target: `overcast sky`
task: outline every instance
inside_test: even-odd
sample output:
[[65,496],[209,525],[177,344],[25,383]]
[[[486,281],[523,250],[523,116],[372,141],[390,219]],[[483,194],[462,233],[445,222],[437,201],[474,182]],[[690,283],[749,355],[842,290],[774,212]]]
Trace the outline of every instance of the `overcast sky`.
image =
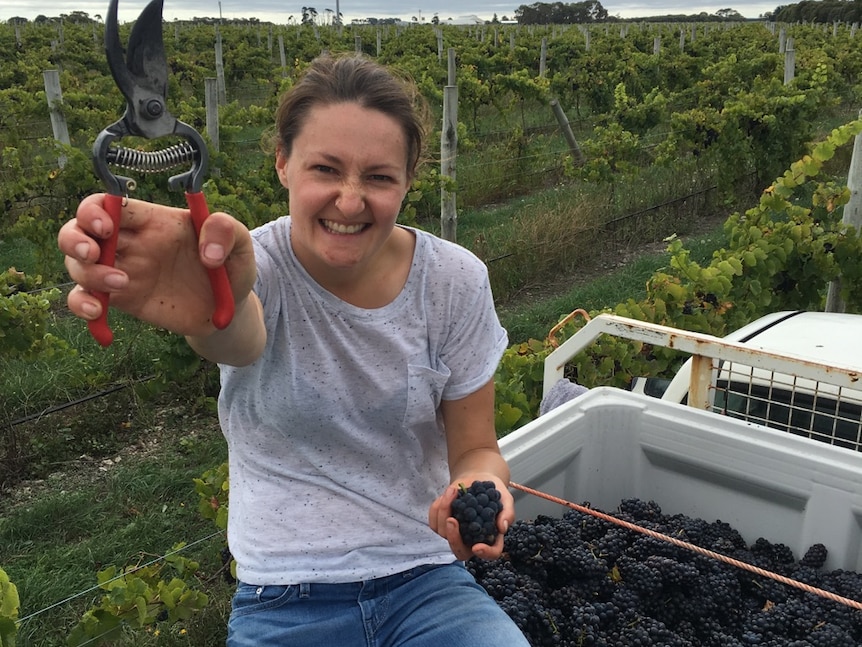
[[[345,20],[366,17],[395,17],[408,20],[415,16],[429,22],[436,13],[442,21],[471,13],[489,21],[494,15],[512,17],[519,6],[532,4],[534,0],[465,0],[339,0],[338,6]],[[165,0],[164,17],[168,20],[221,16],[225,18],[253,18],[285,25],[292,14],[298,20],[303,6],[314,7],[322,17],[327,9],[336,11],[336,0],[220,0]],[[692,15],[702,12],[713,13],[724,8],[734,8],[745,17],[756,18],[765,12],[774,11],[782,2],[751,2],[747,0],[737,0],[735,5],[731,2],[704,2],[693,4],[686,0],[658,0],[654,2],[628,2],[620,0],[608,0],[601,3],[610,15],[628,18],[672,14]],[[40,15],[51,17],[82,10],[90,15],[104,17],[110,1],[76,0],[1,0],[0,5],[0,21],[17,15],[31,20]],[[119,0],[118,16],[121,22],[134,20],[148,0]]]

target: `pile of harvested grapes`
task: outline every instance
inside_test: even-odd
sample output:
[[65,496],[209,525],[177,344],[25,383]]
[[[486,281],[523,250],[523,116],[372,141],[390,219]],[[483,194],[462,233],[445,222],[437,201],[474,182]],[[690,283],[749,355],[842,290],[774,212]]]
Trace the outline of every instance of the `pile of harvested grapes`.
[[[862,644],[862,611],[849,606],[725,563],[683,547],[624,528],[581,511],[569,510],[561,518],[540,516],[533,521],[517,521],[507,533],[503,558],[494,561],[470,560],[467,568],[521,628],[533,647],[554,646],[571,647],[682,646],[727,647],[855,647]],[[663,515],[657,503],[631,499],[623,501],[613,516],[850,599],[862,601],[862,575],[842,570],[825,571],[826,548],[818,543],[797,559],[787,546],[760,538],[749,546],[738,532],[722,521],[709,522],[681,515]]]

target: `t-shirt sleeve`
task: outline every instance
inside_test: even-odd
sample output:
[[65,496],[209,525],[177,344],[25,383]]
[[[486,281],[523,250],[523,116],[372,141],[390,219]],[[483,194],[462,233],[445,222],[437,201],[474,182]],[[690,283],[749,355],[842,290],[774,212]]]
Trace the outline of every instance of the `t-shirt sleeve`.
[[268,320],[272,317],[278,306],[277,292],[281,277],[285,270],[284,263],[278,260],[283,254],[283,250],[278,249],[285,244],[288,229],[285,225],[287,219],[283,218],[265,224],[252,231],[252,240],[255,256],[257,277],[253,289],[259,298],[264,308],[264,315]]
[[494,375],[508,342],[508,334],[500,323],[496,311],[486,266],[478,258],[467,254],[461,261],[457,272],[450,278],[453,297],[450,312],[451,319],[447,337],[439,357],[452,374],[442,394],[444,400],[456,400],[471,394],[486,384]]

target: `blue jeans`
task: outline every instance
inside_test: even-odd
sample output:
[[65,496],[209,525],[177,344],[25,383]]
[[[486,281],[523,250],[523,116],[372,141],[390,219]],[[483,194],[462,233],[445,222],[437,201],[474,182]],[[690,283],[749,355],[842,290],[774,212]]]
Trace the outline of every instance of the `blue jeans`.
[[529,643],[516,625],[473,578],[460,562],[442,566],[420,566],[395,575],[361,582],[338,584],[308,584],[259,586],[240,583],[234,596],[228,628],[227,647],[529,647]]

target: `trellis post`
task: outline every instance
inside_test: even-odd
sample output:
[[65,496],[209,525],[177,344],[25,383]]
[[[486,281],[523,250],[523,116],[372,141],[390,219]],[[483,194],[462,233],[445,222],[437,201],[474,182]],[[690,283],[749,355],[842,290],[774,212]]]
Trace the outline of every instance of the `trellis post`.
[[[45,70],[43,73],[44,83],[54,138],[57,141],[67,146],[70,146],[70,140],[67,123],[62,110],[63,101],[58,70]],[[58,157],[58,164],[60,168],[64,168],[67,161],[67,156],[62,152]]]
[[455,48],[448,48],[448,82],[444,89],[443,102],[443,125],[441,135],[441,178],[443,182],[441,189],[441,237],[446,240],[456,242],[457,233],[457,217],[456,192],[448,190],[446,184],[450,182],[454,183],[456,176],[458,91],[455,77]]
[[[848,175],[847,185],[850,192],[850,197],[843,210],[842,223],[853,228],[858,232],[862,230],[862,133],[855,136],[851,160]],[[841,287],[841,281],[840,277],[829,283],[825,307],[826,312],[845,312],[845,304],[840,295]],[[862,118],[862,110],[858,116]]]

